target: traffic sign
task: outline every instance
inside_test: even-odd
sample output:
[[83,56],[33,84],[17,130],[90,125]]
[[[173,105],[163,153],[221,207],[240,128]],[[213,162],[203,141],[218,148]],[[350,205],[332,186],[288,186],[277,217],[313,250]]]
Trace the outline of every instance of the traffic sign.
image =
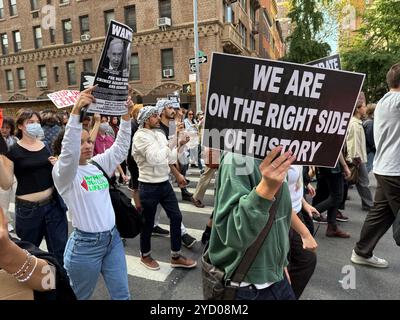
[[[199,57],[199,62],[200,64],[205,63],[207,63],[208,59],[207,56],[201,56],[203,57]],[[192,66],[193,65],[196,63],[196,59],[195,58],[191,58],[190,60],[189,58],[189,62]]]
[[190,66],[190,70],[192,73],[196,73],[196,65],[195,64],[191,64]]

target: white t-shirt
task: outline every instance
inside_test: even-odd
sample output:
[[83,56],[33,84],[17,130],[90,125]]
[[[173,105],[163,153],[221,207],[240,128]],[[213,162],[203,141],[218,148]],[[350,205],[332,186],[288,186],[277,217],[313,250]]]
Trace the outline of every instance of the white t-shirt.
[[288,173],[288,185],[292,203],[292,207],[293,209],[296,213],[300,212],[302,208],[303,190],[303,180],[302,173],[303,167],[298,165],[293,165],[289,168]]
[[[82,231],[94,233],[108,231],[112,229],[115,225],[115,215],[110,198],[108,181],[97,167],[91,164],[83,165],[79,165],[82,125],[79,121],[79,116],[75,115],[71,115],[67,124],[62,146],[61,154],[53,169],[52,173],[55,185],[59,193],[65,201],[72,219],[72,225]],[[128,153],[130,141],[131,125],[130,121],[126,121],[122,120],[117,137],[112,147],[105,151],[105,153],[96,155],[93,160],[99,164],[107,174],[110,177],[118,165],[126,159]]]
[[375,139],[376,152],[373,165],[373,172],[379,175],[394,176],[400,176],[400,96],[400,92],[388,92],[377,104],[374,114],[374,141]]

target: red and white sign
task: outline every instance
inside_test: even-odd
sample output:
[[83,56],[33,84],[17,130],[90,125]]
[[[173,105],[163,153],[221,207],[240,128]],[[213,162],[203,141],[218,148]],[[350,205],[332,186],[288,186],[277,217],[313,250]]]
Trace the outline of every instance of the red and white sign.
[[57,92],[51,93],[47,95],[55,105],[59,109],[68,107],[73,106],[78,99],[80,94],[80,92],[76,90],[62,90]]

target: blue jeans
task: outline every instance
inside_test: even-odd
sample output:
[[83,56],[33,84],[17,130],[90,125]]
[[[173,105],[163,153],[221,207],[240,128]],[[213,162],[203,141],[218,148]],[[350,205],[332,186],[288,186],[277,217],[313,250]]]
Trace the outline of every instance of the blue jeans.
[[63,256],[68,237],[68,223],[65,209],[62,208],[57,198],[53,198],[50,203],[43,205],[39,205],[34,203],[22,202],[16,200],[16,233],[21,240],[29,242],[38,247],[39,247],[44,237],[46,241],[48,252],[54,255],[54,256],[61,265],[63,265]]
[[236,294],[236,300],[297,300],[291,286],[285,277],[284,279],[279,282],[277,282],[270,286],[264,289],[258,289],[253,285],[245,287],[238,288]]
[[139,190],[145,223],[140,235],[140,249],[143,256],[149,255],[151,251],[151,236],[154,224],[154,220],[157,209],[157,205],[161,204],[167,215],[170,220],[171,248],[171,251],[175,252],[179,252],[181,248],[181,228],[182,216],[178,204],[177,198],[169,181],[167,181],[160,183],[147,183],[139,182]]
[[111,231],[93,233],[85,232],[75,229],[71,234],[67,244],[64,256],[64,266],[70,279],[71,286],[78,300],[86,300],[90,298],[96,286],[100,274],[101,272],[112,300],[129,300],[130,298],[126,261],[123,245],[117,229],[114,227]]
[[367,155],[367,162],[366,167],[367,165],[367,171],[368,173],[373,170],[373,164],[375,153],[376,152],[369,152]]

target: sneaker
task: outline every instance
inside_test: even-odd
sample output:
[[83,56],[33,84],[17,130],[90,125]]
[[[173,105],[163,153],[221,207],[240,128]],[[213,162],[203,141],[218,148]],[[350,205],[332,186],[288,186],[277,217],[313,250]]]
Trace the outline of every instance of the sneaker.
[[153,236],[159,236],[168,237],[170,232],[167,230],[162,228],[157,225],[157,226],[154,227],[152,233]]
[[154,270],[158,270],[161,268],[156,260],[154,260],[150,255],[145,257],[142,256],[140,260],[140,263],[146,267],[147,269]]
[[197,241],[196,239],[191,236],[187,233],[183,235],[182,236],[182,244],[186,247],[190,249],[191,248],[192,248]]
[[322,214],[319,216],[313,216],[313,220],[315,223],[322,224],[327,224],[327,220]]
[[350,234],[340,229],[335,225],[328,224],[326,232],[326,236],[328,237],[345,238],[350,238]]
[[182,193],[182,201],[187,201],[191,202],[192,200],[192,194],[190,193]]
[[349,218],[348,217],[343,215],[342,212],[341,213],[338,209],[336,216],[336,220],[342,222],[348,222],[349,220]]
[[193,268],[197,266],[197,262],[189,258],[187,258],[181,255],[179,255],[175,257],[171,257],[171,267],[174,268]]
[[194,205],[195,206],[199,208],[204,208],[205,206],[201,201],[196,199],[193,197],[191,197],[191,201]]
[[8,232],[10,232],[14,231],[14,226],[13,228],[12,224],[8,223]]
[[206,170],[202,169],[200,171],[200,175],[203,175],[205,171]]
[[372,257],[368,258],[366,258],[362,257],[355,253],[354,249],[352,252],[351,261],[352,262],[356,264],[367,265],[378,268],[386,268],[388,267],[388,263],[385,259],[379,258],[374,255]]

